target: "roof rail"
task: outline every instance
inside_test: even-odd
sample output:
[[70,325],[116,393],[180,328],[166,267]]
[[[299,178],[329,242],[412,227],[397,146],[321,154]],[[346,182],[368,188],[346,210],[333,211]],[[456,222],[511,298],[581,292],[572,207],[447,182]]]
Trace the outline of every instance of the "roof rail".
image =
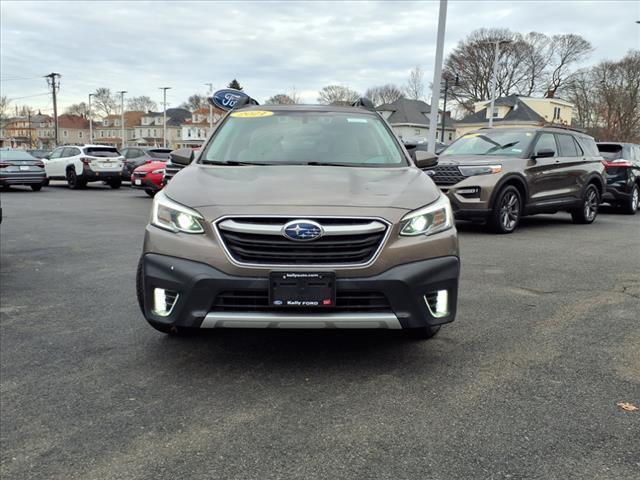
[[371,100],[365,97],[361,97],[353,103],[352,104],[353,107],[362,107],[370,111],[375,112],[376,112],[375,106]]

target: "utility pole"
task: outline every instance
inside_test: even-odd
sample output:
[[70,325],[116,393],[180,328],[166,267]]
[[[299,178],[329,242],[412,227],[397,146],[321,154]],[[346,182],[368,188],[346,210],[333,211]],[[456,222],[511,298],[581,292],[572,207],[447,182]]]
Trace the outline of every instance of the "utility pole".
[[124,114],[124,94],[128,92],[126,91],[121,91],[117,92],[121,95],[121,148],[125,149],[125,135]]
[[166,115],[167,105],[166,98],[166,94],[167,90],[173,88],[171,87],[159,87],[159,89],[163,90],[163,147],[166,148],[167,146],[167,132]]
[[33,149],[32,129],[31,124],[31,112],[30,108],[27,109],[28,117],[28,123],[29,141],[29,145],[30,149]]
[[492,79],[491,101],[490,105],[489,116],[489,127],[491,128],[493,125],[494,109],[496,97],[497,79],[497,74],[499,55],[499,50],[501,42],[505,44],[512,42],[509,40],[497,40],[492,42],[487,42],[495,44],[495,52]]
[[93,133],[92,116],[91,101],[92,97],[96,94],[90,93],[88,96],[88,114],[89,118],[90,136],[89,143],[93,145]]
[[52,88],[53,110],[54,116],[54,144],[57,148],[58,144],[58,126],[57,103],[57,90],[59,90],[60,84],[58,79],[62,76],[58,73],[53,72],[45,76],[47,80],[48,85]]
[[[445,78],[444,94],[444,98],[443,113],[441,123],[441,142],[445,144],[445,120],[446,114],[447,98],[448,86],[449,88],[448,81],[448,77]],[[459,86],[459,78],[457,74],[455,77],[454,86]]]
[[440,0],[439,11],[439,17],[437,35],[436,54],[435,59],[431,108],[429,122],[428,152],[435,154],[435,147],[437,135],[437,121],[442,75],[442,66],[446,21],[447,5],[447,0]]
[[[209,133],[212,131],[213,127],[213,106],[210,101],[208,101],[209,107]],[[209,97],[211,98],[213,91],[213,84],[211,83],[206,83],[203,85],[209,86]]]

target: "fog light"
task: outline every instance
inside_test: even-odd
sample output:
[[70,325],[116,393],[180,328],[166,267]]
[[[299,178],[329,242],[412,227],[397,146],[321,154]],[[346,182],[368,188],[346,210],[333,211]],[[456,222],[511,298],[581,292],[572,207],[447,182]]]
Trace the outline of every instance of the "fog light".
[[478,187],[470,187],[468,188],[460,188],[455,190],[456,193],[462,196],[467,197],[475,197],[479,196],[480,192],[480,188]]
[[441,318],[449,315],[448,290],[445,289],[427,293],[424,297],[425,302],[432,316],[437,318]]
[[171,312],[176,302],[178,297],[178,293],[174,291],[167,290],[160,288],[154,288],[153,295],[153,300],[154,308],[151,312],[159,316],[168,316]]

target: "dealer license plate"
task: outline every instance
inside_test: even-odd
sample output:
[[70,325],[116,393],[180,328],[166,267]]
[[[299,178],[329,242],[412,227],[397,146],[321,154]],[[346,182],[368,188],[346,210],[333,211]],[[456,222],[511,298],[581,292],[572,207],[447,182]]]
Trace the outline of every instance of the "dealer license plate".
[[308,273],[302,272],[271,272],[270,277],[269,302],[272,307],[315,308],[329,308],[335,306],[336,296],[335,273],[331,272]]
[[134,183],[136,184],[134,185],[141,185],[142,183],[140,179],[135,179]]
[[22,171],[27,171],[31,168],[28,166],[21,166],[18,168]]

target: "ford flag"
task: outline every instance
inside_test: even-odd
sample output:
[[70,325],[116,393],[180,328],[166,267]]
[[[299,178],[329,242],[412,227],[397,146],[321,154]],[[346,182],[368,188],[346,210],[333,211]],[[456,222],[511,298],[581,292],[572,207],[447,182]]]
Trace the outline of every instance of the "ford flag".
[[216,107],[226,111],[232,110],[236,105],[238,101],[245,98],[249,99],[248,95],[241,91],[233,89],[223,89],[215,92],[212,97],[209,98],[209,102]]

